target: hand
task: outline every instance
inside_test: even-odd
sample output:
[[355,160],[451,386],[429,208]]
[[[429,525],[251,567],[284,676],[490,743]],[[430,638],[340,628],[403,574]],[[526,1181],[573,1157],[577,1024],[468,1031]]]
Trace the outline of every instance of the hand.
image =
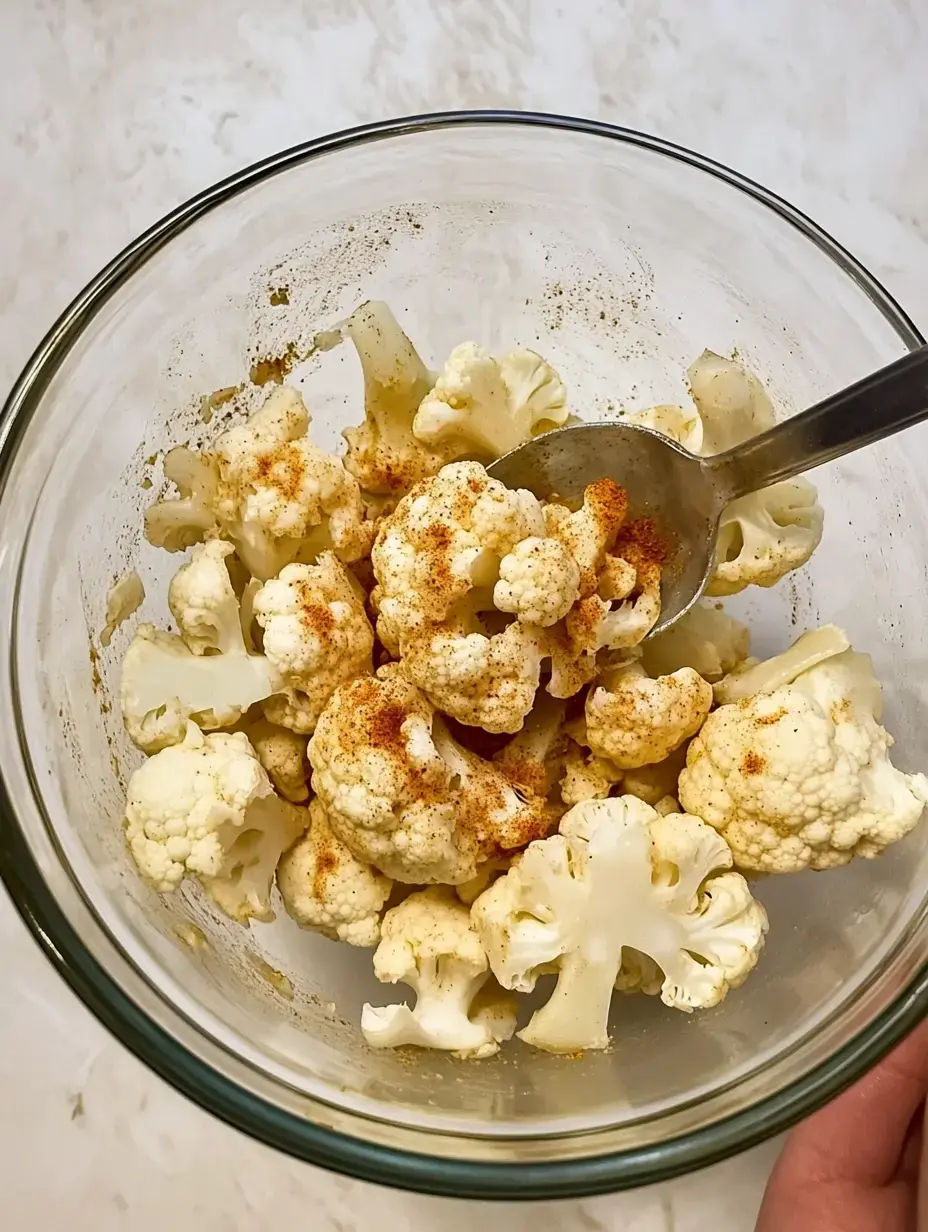
[[925,1101],[928,1090],[928,1023],[924,1023],[901,1045],[853,1087],[792,1131],[768,1183],[755,1232],[917,1232],[928,1225],[917,1222],[920,1204],[922,1220],[928,1221],[928,1175],[921,1178],[923,1197],[919,1204],[919,1173],[927,1168],[922,1158]]

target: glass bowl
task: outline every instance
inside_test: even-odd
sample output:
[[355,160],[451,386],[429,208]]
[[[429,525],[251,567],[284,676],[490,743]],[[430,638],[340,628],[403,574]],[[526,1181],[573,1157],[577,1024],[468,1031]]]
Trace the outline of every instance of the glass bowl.
[[[164,623],[167,578],[179,562],[142,541],[142,511],[162,489],[160,454],[169,443],[202,441],[247,411],[285,369],[306,394],[318,442],[331,448],[362,414],[358,363],[348,347],[313,351],[313,339],[366,297],[387,299],[429,363],[471,336],[494,349],[527,344],[551,359],[568,384],[573,410],[586,419],[686,397],[684,368],[703,348],[736,353],[764,380],[784,416],[923,343],[903,311],[854,259],[787,203],[724,168],[654,138],[589,122],[516,112],[427,116],[353,130],[278,154],[189,201],[130,246],[77,298],[38,349],[6,403],[0,440],[0,762],[3,779],[0,857],[4,882],[41,947],[85,1003],[126,1045],[177,1088],[238,1128],[296,1156],[373,1181],[463,1197],[562,1197],[652,1182],[719,1159],[780,1130],[855,1079],[925,1013],[927,851],[920,831],[879,859],[835,872],[763,880],[756,888],[770,915],[770,939],[756,974],[717,1009],[688,1017],[646,997],[615,997],[612,1049],[564,1060],[515,1044],[486,1062],[367,1050],[357,1028],[361,1003],[401,998],[372,980],[369,954],[300,931],[286,915],[248,930],[221,918],[192,887],[161,899],[139,882],[123,849],[120,821],[126,776],[141,759],[124,736],[116,704],[119,662],[136,619],[101,646],[106,590],[135,566],[149,593],[138,618]],[[827,530],[812,564],[770,592],[758,591],[734,605],[754,629],[756,652],[774,651],[820,617],[840,623],[877,662],[900,766],[913,769],[924,754],[928,699],[920,601],[928,568],[928,428],[920,428],[817,473]]]

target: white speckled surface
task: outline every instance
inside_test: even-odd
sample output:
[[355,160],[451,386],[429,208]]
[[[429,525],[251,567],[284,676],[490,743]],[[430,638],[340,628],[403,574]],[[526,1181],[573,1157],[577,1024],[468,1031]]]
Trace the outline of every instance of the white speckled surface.
[[[6,66],[0,85],[0,197],[5,205],[0,245],[0,381],[6,387],[45,327],[88,278],[132,236],[191,193],[270,151],[341,126],[417,110],[501,105],[580,113],[656,132],[733,165],[805,208],[870,266],[924,328],[928,321],[928,12],[910,0],[873,0],[863,6],[783,0],[747,5],[741,0],[570,0],[265,0],[250,6],[237,1],[36,0],[32,7],[8,2],[0,12]],[[633,1232],[744,1232],[751,1228],[775,1144],[659,1189],[541,1207],[483,1207],[381,1191],[294,1163],[213,1121],[145,1071],[91,1019],[40,956],[5,898],[0,898],[0,930],[5,978],[0,1016],[0,1176],[4,1230],[33,1229],[246,1232],[310,1223],[315,1232],[348,1232],[375,1227],[397,1232],[417,1226],[461,1232],[478,1220],[488,1232],[558,1232],[576,1229]]]

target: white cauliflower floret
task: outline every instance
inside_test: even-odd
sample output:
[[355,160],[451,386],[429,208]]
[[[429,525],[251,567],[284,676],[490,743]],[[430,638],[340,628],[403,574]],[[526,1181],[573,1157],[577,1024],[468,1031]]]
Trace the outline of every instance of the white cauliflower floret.
[[730,844],[737,867],[764,873],[832,868],[847,864],[854,856],[873,857],[909,832],[917,823],[928,800],[928,780],[923,774],[907,775],[893,767],[887,754],[893,740],[880,724],[881,696],[868,656],[846,651],[817,664],[787,685],[714,710],[688,749],[687,766],[679,778],[679,797],[684,808],[715,826]]
[[493,603],[499,611],[517,614],[518,619],[540,627],[551,626],[564,617],[579,598],[580,569],[559,539],[531,537],[517,544],[513,550],[502,559],[499,570],[500,579],[493,589]]
[[251,705],[268,697],[278,688],[275,676],[265,656],[246,654],[243,641],[239,651],[212,655],[195,655],[178,636],[143,623],[138,629],[123,658],[121,680],[121,703],[125,727],[132,741],[146,753],[153,754],[184,739],[188,718],[207,730],[233,726]]
[[750,649],[750,632],[744,625],[712,604],[698,603],[669,627],[643,642],[641,662],[648,674],[655,677],[670,674],[684,667],[692,668],[713,685],[741,665],[748,657]]
[[388,495],[404,493],[421,480],[437,472],[447,459],[443,452],[430,450],[413,436],[413,422],[420,403],[432,387],[435,377],[425,366],[386,304],[378,300],[363,304],[352,313],[343,328],[355,347],[361,362],[364,382],[365,422],[358,427],[345,430],[343,434],[348,446],[345,465],[366,492]]
[[446,620],[452,607],[476,587],[492,587],[498,577],[500,560],[526,538],[545,535],[544,518],[538,501],[527,491],[511,491],[488,477],[484,467],[475,462],[459,462],[444,467],[436,476],[419,484],[401,500],[394,513],[382,520],[370,557],[378,583],[372,598],[379,613],[378,632],[387,648],[401,648],[428,625]]
[[702,422],[698,411],[694,408],[686,409],[673,404],[663,404],[641,410],[623,412],[622,420],[651,429],[671,439],[692,453],[697,454],[702,452],[703,434]]
[[173,577],[169,587],[168,604],[184,642],[196,656],[210,652],[243,653],[245,648],[240,607],[227,566],[227,558],[236,551],[231,543],[215,539],[194,546],[191,558]]
[[408,644],[402,659],[402,670],[409,679],[425,692],[436,707],[463,724],[482,728],[489,733],[513,733],[519,730],[532,707],[539,686],[543,661],[550,652],[544,632],[516,621],[494,636],[468,630],[468,625],[451,622]]
[[824,516],[814,486],[803,478],[779,483],[734,501],[722,512],[717,541],[717,564],[707,590],[707,594],[720,596],[738,593],[750,584],[770,588],[789,572],[805,564],[821,540]]
[[825,625],[802,634],[787,651],[764,661],[747,661],[727,674],[715,683],[713,691],[716,703],[723,704],[734,702],[762,693],[767,693],[789,684],[801,674],[822,662],[850,649],[850,643],[844,631],[833,625]]
[[132,774],[128,785],[126,809],[126,841],[142,876],[160,893],[174,892],[187,875],[197,878],[217,905],[236,922],[273,920],[269,893],[279,858],[304,831],[308,819],[305,811],[278,799],[244,733],[203,735],[193,723],[188,723],[183,741],[154,755]]
[[326,807],[332,828],[358,859],[374,865],[394,880],[414,884],[442,883],[455,885],[472,879],[483,864],[548,832],[552,819],[544,800],[523,800],[498,769],[457,745],[440,723],[425,696],[403,678],[394,664],[380,669],[376,677],[358,679],[338,689],[324,711],[309,746],[314,788]]
[[571,806],[587,800],[607,797],[613,788],[623,781],[623,771],[608,759],[590,753],[571,740],[564,759],[560,788],[561,798],[566,805]]
[[311,733],[326,702],[340,683],[372,672],[373,631],[349,573],[333,553],[323,553],[315,565],[293,564],[286,566],[277,578],[267,581],[254,601],[254,616],[263,630],[263,652],[276,674],[279,687],[264,708],[268,720],[306,735]]
[[306,756],[307,737],[271,723],[264,718],[247,724],[244,730],[258,757],[278,793],[292,803],[303,804],[309,799],[308,774],[308,764]]
[[604,685],[593,689],[587,697],[585,711],[588,743],[593,752],[614,762],[619,768],[628,769],[661,762],[700,728],[709,712],[713,700],[712,687],[691,668],[684,668],[672,674],[651,680],[638,663],[628,663],[608,672],[604,678]]
[[457,456],[475,456],[488,461],[500,457],[541,432],[563,424],[567,418],[566,392],[556,372],[536,353],[526,350],[514,350],[498,361],[475,342],[465,342],[454,348],[432,389],[424,398],[412,424],[415,437],[427,445],[452,449]]
[[531,992],[539,975],[554,970],[558,977],[555,991],[519,1036],[533,1046],[560,1053],[607,1047],[610,1000],[620,974],[626,947],[651,960],[663,974],[661,997],[667,1005],[687,1011],[715,1006],[754,969],[768,924],[762,907],[754,902],[742,876],[727,871],[732,857],[724,841],[697,818],[679,815],[664,818],[633,796],[579,803],[562,818],[559,835],[532,844],[472,907],[472,920],[487,953],[492,971],[504,987]]
[[452,1051],[462,1057],[483,1058],[494,1054],[501,1043],[512,1036],[516,1022],[514,1001],[500,994],[476,1007],[475,1000],[489,978],[488,959],[470,923],[470,912],[446,887],[435,887],[413,894],[384,916],[382,938],[374,956],[374,973],[384,983],[406,982],[417,995],[414,1009],[405,1004],[379,1007],[363,1005],[361,1027],[367,1043],[375,1047],[418,1046]]
[[738,363],[707,350],[688,369],[689,387],[699,415],[702,439],[693,452],[708,456],[723,452],[775,426],[775,416],[772,404],[759,379]]
[[145,511],[145,536],[152,545],[173,552],[181,552],[219,532],[218,519],[215,506],[218,486],[218,475],[213,464],[186,446],[177,446],[166,453],[163,462],[164,477],[178,488],[179,496],[158,501]]
[[[711,595],[731,595],[750,585],[772,586],[787,573],[804,565],[822,538],[823,516],[815,488],[805,479],[785,481],[734,501],[722,512],[717,543],[717,565],[707,592]],[[665,434],[692,451],[706,457],[727,450],[774,426],[774,409],[759,380],[739,364],[707,351],[689,369],[690,384],[697,410],[698,426],[685,411],[674,417],[666,407],[633,414],[628,417]]]
[[217,533],[234,543],[240,560],[252,575],[262,580],[274,576],[298,555],[308,560],[328,547],[344,560],[353,561],[368,553],[374,526],[365,521],[359,486],[340,461],[311,443],[307,435],[310,418],[299,392],[285,386],[274,391],[262,407],[242,425],[227,430],[199,457],[188,450],[178,456],[174,450],[165,460],[166,475],[169,459],[182,499],[162,501],[147,512],[146,535],[154,543],[176,551]]
[[309,829],[285,854],[277,867],[277,884],[289,915],[302,927],[316,931],[331,939],[359,946],[375,946],[380,938],[380,917],[391,891],[392,882],[370,866],[357,860],[332,831],[324,806],[318,798],[309,805]]

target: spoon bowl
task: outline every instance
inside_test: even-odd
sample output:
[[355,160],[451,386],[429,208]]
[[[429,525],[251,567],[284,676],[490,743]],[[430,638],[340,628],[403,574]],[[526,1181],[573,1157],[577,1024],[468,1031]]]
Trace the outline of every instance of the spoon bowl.
[[668,553],[661,579],[661,615],[653,633],[670,625],[695,603],[708,584],[714,564],[714,545],[719,515],[724,504],[710,478],[706,478],[702,460],[654,430],[629,423],[601,422],[575,424],[537,436],[489,465],[488,473],[508,486],[526,488],[540,499],[555,499],[573,508],[580,506],[586,485],[604,476],[614,479],[627,492],[630,518],[649,517],[667,543]]
[[666,540],[668,552],[661,583],[662,611],[650,634],[660,632],[682,616],[706,590],[714,568],[719,520],[729,502],[808,471],[928,419],[928,347],[922,347],[784,422],[720,454],[699,458],[655,430],[627,422],[605,422],[572,425],[537,436],[488,466],[488,473],[509,487],[526,487],[540,499],[556,498],[569,505],[580,506],[585,486],[605,476],[614,480],[628,493],[630,517],[649,517]]

